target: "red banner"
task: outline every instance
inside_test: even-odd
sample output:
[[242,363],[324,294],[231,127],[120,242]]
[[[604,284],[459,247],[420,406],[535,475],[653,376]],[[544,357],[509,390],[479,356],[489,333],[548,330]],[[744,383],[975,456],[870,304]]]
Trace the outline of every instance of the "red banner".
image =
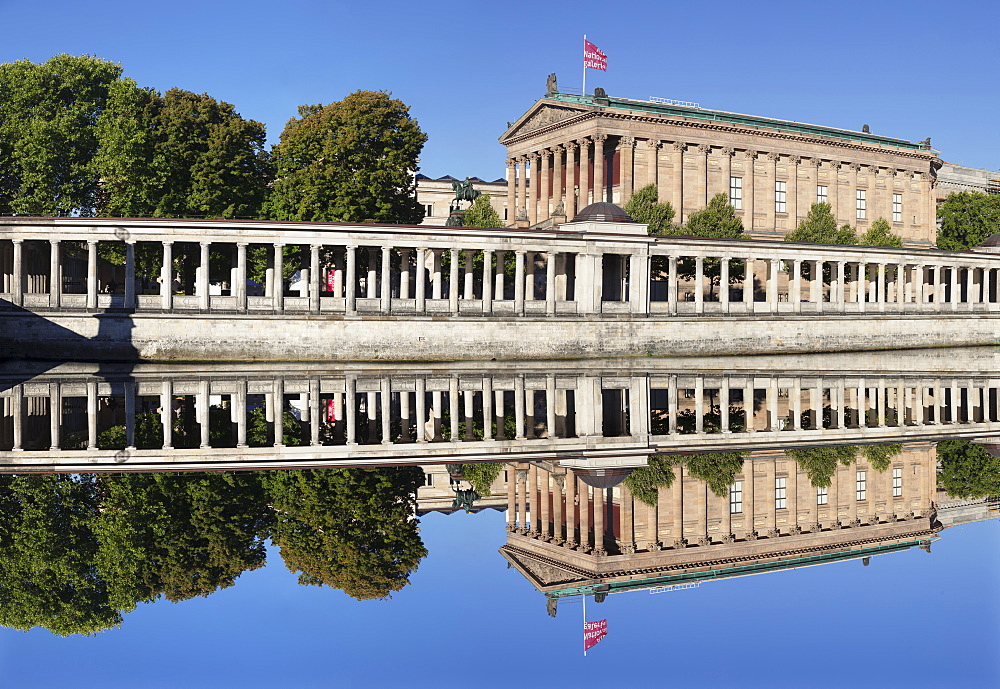
[[585,622],[584,627],[584,651],[588,650],[601,641],[607,635],[607,619],[591,622]]
[[607,71],[607,55],[602,52],[597,46],[587,40],[584,40],[584,67],[587,68]]
[[334,291],[336,270],[327,270],[327,291]]

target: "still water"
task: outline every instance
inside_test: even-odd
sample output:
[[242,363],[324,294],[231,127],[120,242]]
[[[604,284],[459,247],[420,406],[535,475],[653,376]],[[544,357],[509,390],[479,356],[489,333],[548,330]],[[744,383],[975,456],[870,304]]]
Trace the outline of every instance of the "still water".
[[[995,352],[966,351],[848,358],[700,362],[695,370],[667,362],[604,362],[598,367],[559,362],[502,366],[323,367],[6,365],[0,371],[0,681],[3,687],[228,687],[435,686],[456,680],[487,686],[561,686],[922,687],[995,685],[1000,680],[997,540],[1000,511],[1000,383]],[[583,656],[584,600],[588,621],[607,620],[607,635]]]

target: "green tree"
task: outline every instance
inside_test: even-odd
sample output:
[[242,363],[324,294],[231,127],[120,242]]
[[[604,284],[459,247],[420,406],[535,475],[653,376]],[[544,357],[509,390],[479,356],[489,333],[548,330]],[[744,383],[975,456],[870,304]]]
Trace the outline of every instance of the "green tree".
[[426,136],[410,116],[408,107],[385,92],[355,91],[343,100],[326,105],[308,105],[299,107],[299,117],[289,120],[272,152],[277,177],[263,212],[264,217],[277,220],[303,220],[418,224],[423,218],[422,208],[416,201],[414,174]]
[[670,202],[659,203],[657,189],[655,185],[650,184],[636,191],[625,205],[624,209],[636,222],[648,224],[649,235],[667,235],[677,233],[672,224],[675,212]]
[[799,222],[798,228],[784,237],[784,241],[846,245],[856,245],[858,241],[856,234],[850,226],[846,225],[838,229],[830,204],[826,203],[814,203],[810,207],[807,217]]
[[265,478],[276,519],[271,536],[290,571],[300,573],[299,583],[307,585],[325,585],[340,589],[358,599],[382,599],[407,586],[410,574],[427,552],[418,534],[417,522],[413,517],[416,506],[416,491],[424,479],[420,467],[396,467],[379,469],[343,469],[274,471]]
[[92,475],[6,475],[0,475],[0,625],[21,630],[42,627],[57,635],[90,634],[122,624],[121,612],[134,609],[136,600],[112,602],[105,582],[94,565],[98,542],[91,525],[98,512],[97,493]]
[[264,149],[265,129],[263,124],[242,118],[231,104],[219,101],[210,96],[173,88],[161,96],[154,91],[122,82],[112,90],[116,97],[97,122],[101,146],[93,165],[101,180],[101,215],[147,217],[257,217],[271,175],[268,155]]
[[785,455],[793,459],[802,468],[806,471],[811,483],[815,487],[829,487],[838,465],[849,466],[856,460],[859,448],[855,446],[827,446],[821,447],[785,450]]
[[940,442],[937,446],[937,455],[940,468],[937,479],[937,486],[948,493],[951,497],[961,499],[971,499],[1000,496],[1000,459],[991,454],[981,445],[964,440],[949,440]]
[[870,246],[902,247],[903,243],[902,239],[891,232],[891,227],[888,221],[883,218],[879,218],[874,221],[866,232],[862,234],[858,241],[859,245]]
[[471,485],[474,490],[482,496],[487,496],[491,495],[490,489],[504,468],[504,462],[479,462],[472,464],[462,464],[462,477]]
[[92,215],[97,205],[98,179],[93,170],[92,162],[99,145],[95,124],[108,104],[109,90],[121,78],[121,66],[92,56],[74,56],[60,54],[39,65],[25,60],[0,65],[0,214],[63,215]]
[[965,250],[979,246],[990,236],[1000,231],[1000,195],[977,192],[956,192],[950,194],[938,205],[937,214],[941,224],[937,239],[938,248],[948,250]]
[[487,194],[481,194],[470,206],[464,213],[462,219],[462,225],[466,227],[491,228],[503,228],[504,224],[499,215],[493,208],[491,204],[491,197]]
[[648,505],[655,505],[658,497],[658,489],[670,487],[675,479],[674,468],[681,460],[679,455],[650,455],[647,459],[647,466],[634,469],[625,479],[625,483],[635,498]]
[[903,443],[894,443],[890,444],[883,444],[867,445],[861,448],[860,453],[867,461],[872,468],[880,473],[886,471],[891,465],[893,458],[901,453],[903,449]]
[[711,238],[736,239],[744,237],[744,228],[741,220],[735,213],[734,209],[725,193],[719,193],[712,197],[707,207],[690,215],[681,232],[686,235]]
[[705,481],[714,495],[724,497],[728,495],[729,488],[734,482],[736,475],[742,472],[742,468],[745,455],[734,452],[711,452],[707,453],[697,453],[686,457],[684,463],[690,475]]

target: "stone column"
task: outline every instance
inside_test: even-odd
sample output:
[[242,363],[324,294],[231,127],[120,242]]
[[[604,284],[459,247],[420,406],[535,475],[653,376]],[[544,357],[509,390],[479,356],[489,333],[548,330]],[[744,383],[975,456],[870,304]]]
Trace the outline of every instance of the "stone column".
[[[87,310],[96,310],[98,301],[97,297],[98,291],[97,248],[98,242],[95,240],[87,240],[88,252],[87,305]],[[15,264],[14,269],[14,296],[15,304],[21,305],[20,297],[21,291],[20,273],[18,267],[17,257],[19,256],[19,240],[15,240],[14,247]]]
[[285,282],[283,272],[283,244],[276,243],[273,245],[274,261],[273,311],[282,313],[284,305],[284,290]]
[[[12,293],[13,303],[18,306],[23,305],[23,297],[25,285],[25,279],[23,263],[23,239],[13,239]],[[96,275],[96,260],[94,274]]]
[[[965,269],[964,278],[965,298],[963,304],[964,310],[971,310],[973,307],[973,303],[978,300],[973,295],[973,290],[974,284],[973,279],[974,267],[966,266]],[[961,291],[958,295],[961,296]]]
[[579,190],[579,194],[577,202],[578,210],[582,209],[591,203],[591,188],[590,173],[589,169],[590,141],[589,137],[584,137],[575,141],[579,147],[579,178],[578,182]]
[[[356,274],[357,264],[356,256],[357,246],[347,246],[345,250],[346,275],[345,278],[345,312],[352,315],[357,313],[356,300],[357,276]],[[418,266],[418,275],[420,275],[420,269]],[[418,312],[422,310],[418,308]]]
[[887,300],[886,263],[880,262],[878,266],[876,281],[876,299],[879,312],[885,312]]
[[551,178],[551,174],[550,170],[552,161],[552,153],[550,149],[543,149],[540,153],[540,164],[541,168],[540,183],[540,192],[538,217],[537,221],[541,222],[550,218],[551,208],[551,192],[550,188]]
[[60,449],[61,441],[60,433],[61,429],[62,406],[61,389],[61,384],[57,382],[48,384],[49,396],[50,436],[50,450],[55,451]]
[[[348,375],[345,380],[345,389],[344,412],[346,432],[346,444],[350,446],[358,445],[356,436],[357,428],[357,382],[356,377],[352,375]],[[423,429],[422,426],[423,421],[419,421],[417,428],[418,430],[418,440],[422,438]],[[418,391],[423,379],[418,377],[417,381]]]
[[521,440],[525,439],[525,426],[524,422],[525,412],[525,393],[524,378],[520,375],[516,375],[514,379],[515,427],[515,439]]
[[948,301],[950,310],[954,311],[958,311],[958,305],[961,299],[961,295],[959,287],[959,266],[955,265],[949,266],[950,286],[950,293]]
[[789,299],[792,303],[792,308],[793,312],[797,313],[801,312],[801,278],[802,260],[792,260],[792,278]]
[[415,313],[424,313],[426,310],[426,257],[428,249],[419,247],[416,251],[416,257],[415,264],[416,268],[415,281]]
[[557,252],[550,251],[546,253],[546,286],[545,290],[546,312],[547,315],[554,315],[556,303],[555,294],[556,270],[556,262]]
[[696,194],[696,200],[701,208],[707,207],[710,196],[709,189],[708,156],[711,150],[711,146],[703,144],[697,146],[697,153],[696,162],[697,168],[696,178],[702,186],[700,192]]
[[[498,250],[495,252],[496,258],[496,269],[494,275],[493,299],[498,300],[505,300],[505,256],[507,252],[503,250]],[[493,271],[492,264],[489,269]],[[485,262],[485,250],[484,252],[484,264]],[[484,267],[484,275],[485,273],[485,265]]]
[[163,260],[161,268],[160,286],[161,306],[163,310],[168,311],[172,309],[173,281],[173,274],[172,241],[165,241],[162,243],[163,249]]
[[391,310],[391,247],[384,245],[381,249],[380,310],[382,314],[389,314]]
[[[493,250],[483,250],[483,257],[482,306],[483,313],[487,314],[492,312],[493,308],[492,304],[493,300],[492,286],[493,286]],[[498,297],[502,299],[502,294],[503,286],[502,281],[503,277],[502,252],[498,252],[498,258],[499,290]]]
[[731,258],[727,256],[723,256],[720,260],[720,287],[719,285],[721,308],[723,313],[729,313],[730,309],[730,264]]
[[744,173],[742,181],[743,189],[743,224],[744,228],[747,233],[752,233],[754,229],[755,185],[755,160],[757,152],[749,149],[744,152]]
[[[137,307],[136,288],[136,283],[135,244],[134,240],[128,240],[126,244],[125,284],[124,295],[124,307],[129,310],[133,310]],[[205,243],[203,245],[203,254],[207,251]],[[208,275],[207,262],[206,262],[205,274]],[[206,289],[206,301],[207,299],[207,287]]]
[[50,308],[59,308],[61,303],[62,282],[60,254],[60,240],[49,240],[50,244],[49,296],[49,304]]
[[[87,450],[97,450],[98,410],[98,385],[96,381],[89,381],[86,383],[87,403],[88,431],[88,437]],[[20,425],[15,418],[14,430],[17,431]],[[20,401],[16,401],[18,405]]]
[[[168,379],[161,382],[160,401],[160,418],[163,438],[162,449],[172,449],[172,444],[173,422],[172,403],[173,399],[172,392],[172,381]],[[244,419],[244,428],[245,426],[245,402],[243,407]],[[244,389],[244,398],[245,396],[245,381],[243,381]],[[243,447],[245,445],[245,431],[244,433]]]
[[817,305],[817,309],[823,311],[823,275],[824,261],[815,260],[813,261],[807,261],[810,265],[810,295],[809,300]]
[[[577,203],[576,186],[578,182],[577,177],[577,173],[575,160],[578,144],[574,142],[568,142],[564,145],[566,153],[566,176],[565,203],[566,217],[571,222],[577,213]],[[502,298],[502,291],[500,297],[497,298]]]
[[730,381],[728,376],[724,375],[722,379],[720,393],[720,431],[725,434],[731,433],[730,424]]
[[310,265],[308,290],[310,311],[315,314],[318,314],[320,310],[320,298],[322,287],[323,277],[320,270],[320,245],[310,244]]
[[702,314],[704,311],[704,288],[703,284],[704,280],[704,258],[698,255],[695,259],[695,277],[694,284],[695,310],[696,314]]
[[516,250],[515,255],[516,259],[514,281],[514,303],[515,315],[524,315],[525,289],[525,251],[521,250]]
[[504,222],[505,226],[513,226],[517,213],[517,200],[516,196],[517,186],[517,174],[518,160],[509,158],[506,161],[507,199],[507,216]]
[[594,142],[594,202],[604,202],[608,200],[605,179],[605,168],[604,143],[607,138],[607,134],[596,134],[591,137]]
[[[202,241],[200,244],[199,266],[196,272],[196,286],[195,290],[198,297],[198,306],[200,310],[208,310],[210,307],[209,284],[209,267],[210,243]],[[280,255],[280,247],[276,251],[276,270],[280,267],[277,256]],[[276,310],[280,310],[280,307],[276,301]],[[278,281],[280,279],[280,273],[276,273]],[[280,288],[276,292],[280,292]]]
[[776,201],[777,163],[780,158],[780,154],[771,152],[766,155],[768,163],[766,166],[768,182],[768,186],[767,193],[769,197],[769,201],[766,205],[766,229],[770,231],[777,231],[776,216]]
[[[552,146],[553,160],[553,188],[551,196],[551,203],[554,211],[562,204],[565,215],[565,206],[563,190],[563,155],[564,147],[560,145]],[[573,216],[566,216],[571,220]]]
[[470,300],[474,299],[474,290],[473,259],[475,252],[471,250],[464,250],[463,253],[465,262],[465,266],[463,274],[463,290],[462,299],[466,300]]
[[529,222],[533,225],[539,223],[538,203],[540,192],[539,155],[537,152],[532,152],[527,155],[528,162],[530,169],[530,180],[527,187],[526,205]]
[[433,249],[428,249],[431,253],[431,262],[432,266],[431,273],[431,298],[435,300],[441,300],[443,297],[443,283],[442,266],[443,250]]
[[247,311],[247,292],[246,288],[247,274],[247,244],[244,242],[238,242],[236,246],[236,268],[233,288],[231,292],[235,297],[237,310],[241,312]]
[[678,311],[678,279],[677,256],[671,254],[668,258],[668,306],[670,315],[677,315]]
[[778,278],[780,271],[780,259],[770,259],[769,264],[767,289],[768,295],[769,308],[772,313],[777,313],[779,308],[778,301]]
[[629,200],[634,191],[634,162],[635,140],[632,136],[625,136],[620,139],[619,145],[621,165],[620,182],[620,192],[619,205],[624,206]]
[[527,212],[528,203],[527,202],[528,195],[527,180],[527,157],[521,156],[516,159],[515,163],[520,169],[520,173],[517,180],[516,200],[517,206],[513,211],[513,218],[511,218],[516,226],[516,221],[523,210],[526,218],[528,217]]
[[745,258],[744,263],[743,296],[744,309],[749,313],[753,313],[754,307],[754,258]]
[[450,262],[449,271],[449,288],[448,292],[449,306],[449,311],[453,314],[457,314],[459,310],[459,294],[460,290],[459,281],[459,251],[456,249],[449,249]]
[[681,142],[674,142],[672,145],[672,164],[673,168],[672,183],[671,202],[675,210],[678,223],[683,223],[687,218],[684,212],[683,162],[686,145]]

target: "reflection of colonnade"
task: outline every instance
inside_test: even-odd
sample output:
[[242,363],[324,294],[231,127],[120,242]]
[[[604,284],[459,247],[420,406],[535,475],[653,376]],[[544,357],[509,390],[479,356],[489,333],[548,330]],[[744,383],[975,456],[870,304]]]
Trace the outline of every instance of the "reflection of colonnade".
[[137,375],[116,377],[44,375],[26,382],[14,382],[0,393],[0,461],[20,465],[66,466],[132,463],[141,466],[178,463],[232,465],[291,460],[396,461],[473,461],[543,452],[555,457],[577,456],[636,467],[649,453],[754,449],[767,446],[802,447],[821,442],[881,442],[948,437],[976,437],[1000,432],[1000,379],[978,376],[889,376],[737,373],[728,375],[556,370],[531,372],[483,371],[365,373],[360,371],[188,374],[172,376],[153,369]]
[[552,595],[640,588],[751,573],[851,557],[866,557],[901,546],[926,545],[935,532],[934,503],[936,455],[933,444],[909,444],[880,472],[860,454],[850,466],[838,465],[828,487],[812,486],[805,469],[789,457],[767,451],[748,456],[723,497],[716,495],[683,464],[673,466],[671,485],[659,488],[649,504],[636,498],[620,474],[542,462],[517,464],[517,485],[508,487],[508,540],[500,552],[539,589]]
[[[1000,313],[1000,258],[988,247],[975,253],[645,236],[642,224],[582,220],[544,231],[497,230],[488,235],[471,230],[284,223],[270,227],[242,222],[143,221],[124,228],[102,220],[66,218],[55,221],[8,219],[0,239],[0,299],[27,309],[56,309],[67,312],[117,308],[157,314],[168,312],[269,313],[520,316],[580,316],[600,313],[658,315],[781,313],[785,314]],[[138,278],[139,264],[158,267],[143,279]],[[261,283],[247,282],[252,273]]]

